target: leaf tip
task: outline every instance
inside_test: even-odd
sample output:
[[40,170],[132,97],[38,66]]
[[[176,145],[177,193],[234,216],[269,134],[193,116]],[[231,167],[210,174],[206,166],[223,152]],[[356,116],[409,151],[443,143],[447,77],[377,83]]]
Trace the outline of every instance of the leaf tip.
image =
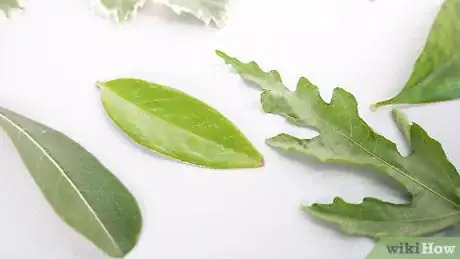
[[396,100],[394,99],[397,97],[393,97],[393,98],[383,101],[378,102],[373,104],[371,107],[372,110],[374,111],[381,107],[390,105],[397,104]]
[[265,164],[265,160],[263,156],[261,155],[259,160],[257,166],[256,165],[257,168],[264,167]]
[[376,104],[372,104],[370,107],[370,108],[372,112],[378,111],[377,110],[379,107],[378,103],[374,103]]
[[387,101],[383,101],[375,103],[371,105],[371,110],[375,112],[375,111],[384,106],[386,106],[392,103],[388,100]]
[[396,119],[402,116],[404,116],[404,115],[400,110],[396,109],[392,109],[391,112],[393,118]]
[[253,161],[248,167],[253,168],[259,168],[264,167],[265,163],[265,160],[262,154],[260,154],[256,149],[255,151],[257,152],[257,156],[255,157]]
[[313,205],[310,205],[300,204],[300,209],[305,212],[309,212],[308,213],[311,211],[311,206]]
[[105,82],[101,81],[97,80],[99,81],[96,81],[95,86],[96,84],[96,87],[100,89],[101,88],[105,86]]
[[221,50],[215,50],[216,55],[225,60],[227,60],[231,58],[231,57],[226,54],[226,53]]

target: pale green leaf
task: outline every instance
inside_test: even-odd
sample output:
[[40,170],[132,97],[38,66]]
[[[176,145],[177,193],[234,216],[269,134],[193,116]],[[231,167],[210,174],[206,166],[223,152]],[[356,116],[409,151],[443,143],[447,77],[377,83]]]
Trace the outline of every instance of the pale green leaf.
[[176,13],[181,14],[182,12],[189,13],[202,20],[208,25],[211,21],[220,27],[224,25],[226,21],[226,10],[230,0],[152,0],[155,2],[161,3],[166,5],[173,9]]
[[395,109],[393,110],[392,111],[393,119],[394,119],[404,137],[405,137],[406,141],[410,142],[411,137],[410,136],[411,124],[408,120],[407,116],[399,110]]
[[[179,15],[182,13],[188,13],[193,15],[207,24],[214,22],[219,27],[223,26],[226,21],[226,10],[230,0],[151,0],[152,2],[165,5],[172,9],[176,13]],[[94,0],[98,2],[107,13],[115,15],[118,21],[123,21],[128,20],[135,16],[137,13],[144,5],[147,0]]]
[[412,74],[402,91],[394,97],[388,100],[377,103],[375,106],[380,106],[394,104],[413,104],[435,102],[451,100],[460,98],[460,0],[446,0],[440,10],[433,24],[425,46],[414,66]]
[[460,222],[460,199],[456,192],[460,182],[459,174],[447,158],[439,142],[433,139],[416,123],[409,124],[399,111],[394,113],[395,118],[406,137],[410,138],[411,154],[404,158],[398,151],[395,144],[376,132],[359,117],[356,100],[351,94],[340,88],[335,89],[330,103],[326,103],[321,97],[317,88],[305,78],[300,79],[295,91],[290,90],[284,86],[277,72],[263,72],[255,62],[243,63],[219,51],[218,55],[235,68],[244,79],[257,85],[263,90],[261,101],[265,112],[280,115],[297,125],[316,129],[320,135],[310,139],[302,139],[286,134],[281,134],[267,140],[268,145],[287,151],[294,151],[328,163],[345,163],[374,168],[396,180],[413,198],[406,204],[395,204],[372,198],[365,198],[361,204],[350,204],[337,197],[332,204],[314,204],[304,208],[315,216],[336,224],[347,233],[374,237],[391,236],[418,236],[440,231]]
[[16,147],[27,168],[43,194],[49,202],[54,210],[66,223],[86,237],[110,256],[121,257],[128,253],[136,244],[141,228],[141,215],[136,200],[119,180],[90,153],[77,143],[61,133],[39,123],[4,108],[0,108],[0,125],[7,133]]
[[144,4],[146,0],[94,0],[96,1],[100,1],[99,4],[109,15],[113,15],[117,21],[124,21],[129,20],[134,17],[139,10]]
[[21,9],[21,7],[18,1],[16,0],[0,0],[0,11],[3,11],[8,18],[10,10],[15,9]]
[[263,160],[262,156],[236,127],[236,126],[217,111],[204,103],[180,91],[164,86],[136,79],[118,79],[98,84],[100,85],[102,102],[108,114],[121,129],[136,142],[168,157],[192,164],[213,168],[234,168],[259,167],[263,165]]

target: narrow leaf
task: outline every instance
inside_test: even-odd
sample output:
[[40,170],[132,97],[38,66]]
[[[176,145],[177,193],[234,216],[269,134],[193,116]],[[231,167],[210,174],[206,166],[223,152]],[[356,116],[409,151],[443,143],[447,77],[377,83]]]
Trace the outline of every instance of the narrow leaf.
[[394,97],[388,100],[377,103],[376,107],[385,105],[398,104],[415,104],[446,101],[460,98],[460,0],[446,0],[440,10],[433,24],[425,46],[414,66],[412,74],[402,91]]
[[7,133],[16,147],[23,161],[45,197],[58,215],[68,224],[90,240],[109,255],[115,257],[121,257],[128,253],[136,244],[141,228],[141,215],[136,201],[122,183],[91,154],[77,143],[61,133],[39,123],[4,108],[0,108],[0,125]]
[[152,1],[164,4],[168,6],[177,13],[181,14],[182,12],[189,13],[202,20],[208,25],[212,20],[218,27],[222,27],[226,21],[226,10],[230,0],[154,0]]
[[304,78],[300,79],[295,91],[291,91],[283,85],[277,72],[263,72],[255,62],[243,63],[221,52],[217,52],[227,63],[232,65],[243,78],[259,86],[263,91],[261,101],[265,112],[282,116],[297,125],[316,129],[320,135],[310,139],[302,139],[286,134],[281,134],[267,140],[268,145],[286,151],[294,151],[328,163],[345,163],[375,168],[398,182],[412,198],[409,203],[395,204],[372,198],[366,198],[359,204],[348,203],[337,197],[332,204],[314,204],[304,208],[313,215],[336,224],[347,233],[374,237],[393,236],[416,236],[438,232],[460,222],[460,200],[458,193],[460,177],[454,166],[448,160],[439,142],[433,139],[416,123],[409,124],[400,112],[395,112],[396,120],[406,136],[410,138],[411,154],[406,157],[401,156],[395,144],[376,132],[359,117],[357,105],[354,96],[339,87],[335,89],[330,103],[326,103],[321,97],[316,86]]
[[108,114],[121,129],[136,142],[166,156],[185,162],[206,167],[217,168],[234,168],[259,167],[263,165],[262,155],[257,151],[245,137],[231,122],[218,112],[204,103],[180,91],[164,86],[136,79],[118,79],[99,84],[101,91],[102,102]]
[[10,10],[15,9],[21,9],[21,7],[18,2],[17,0],[0,0],[0,11],[3,11],[8,18]]

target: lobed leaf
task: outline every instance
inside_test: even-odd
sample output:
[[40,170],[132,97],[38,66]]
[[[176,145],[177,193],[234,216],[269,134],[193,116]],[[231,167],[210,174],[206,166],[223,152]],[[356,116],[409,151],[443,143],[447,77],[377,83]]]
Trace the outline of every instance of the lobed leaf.
[[348,203],[337,197],[332,204],[315,204],[303,207],[314,216],[336,224],[347,233],[374,237],[393,236],[419,236],[440,231],[460,222],[459,174],[447,158],[439,142],[433,139],[418,125],[414,123],[410,124],[402,113],[396,111],[392,114],[411,146],[411,154],[404,158],[399,152],[395,144],[376,132],[364,121],[359,117],[357,103],[353,95],[340,88],[335,89],[330,103],[326,103],[321,97],[316,86],[303,77],[299,80],[296,90],[292,91],[284,86],[278,73],[274,71],[264,73],[255,62],[243,63],[218,50],[217,54],[227,63],[231,65],[242,78],[259,86],[262,91],[261,101],[264,111],[284,117],[297,125],[316,129],[320,135],[310,139],[302,139],[286,134],[281,134],[267,140],[267,144],[278,149],[300,153],[328,163],[346,163],[375,168],[398,182],[413,198],[406,204],[393,204],[373,198],[366,198],[359,204]]
[[212,21],[219,27],[224,25],[226,21],[226,10],[230,0],[154,0],[152,1],[164,4],[168,6],[177,13],[181,14],[182,12],[189,13],[208,24]]
[[114,15],[117,21],[125,21],[131,19],[145,3],[145,0],[96,0],[105,11],[110,14]]
[[446,101],[460,98],[460,0],[446,0],[442,6],[433,24],[425,45],[414,66],[412,74],[402,91],[394,97],[388,100],[379,102],[375,105],[376,107],[385,105],[398,104],[415,104]]
[[175,89],[137,79],[118,79],[98,84],[100,85],[102,102],[108,114],[121,129],[136,142],[161,154],[180,161],[211,168],[235,168],[258,167],[263,166],[263,157],[237,128],[234,124],[217,111],[201,101]]
[[16,147],[22,159],[39,188],[54,210],[66,223],[93,242],[98,247],[112,257],[121,257],[128,253],[136,244],[141,228],[141,214],[135,199],[121,182],[90,153],[77,143],[61,133],[32,120],[4,108],[0,108],[0,125],[7,133]]
[[[229,1],[230,0],[150,0],[153,2],[165,5],[169,7],[179,15],[184,12],[189,13],[208,24],[213,21],[218,27],[225,25],[226,19],[226,11]],[[131,19],[145,4],[147,0],[95,0],[110,14],[114,14],[118,21],[123,21]]]

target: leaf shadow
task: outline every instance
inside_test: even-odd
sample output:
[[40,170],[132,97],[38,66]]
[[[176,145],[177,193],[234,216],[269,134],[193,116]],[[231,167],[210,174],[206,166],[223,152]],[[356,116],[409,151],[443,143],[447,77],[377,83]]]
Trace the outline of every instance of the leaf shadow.
[[[195,26],[206,26],[205,22],[201,20],[192,14],[184,12],[178,14],[169,7],[163,4],[159,3],[155,3],[152,1],[147,1],[144,6],[142,10],[142,14],[148,16],[155,16],[167,21]],[[216,23],[211,22],[209,27],[217,29]]]

